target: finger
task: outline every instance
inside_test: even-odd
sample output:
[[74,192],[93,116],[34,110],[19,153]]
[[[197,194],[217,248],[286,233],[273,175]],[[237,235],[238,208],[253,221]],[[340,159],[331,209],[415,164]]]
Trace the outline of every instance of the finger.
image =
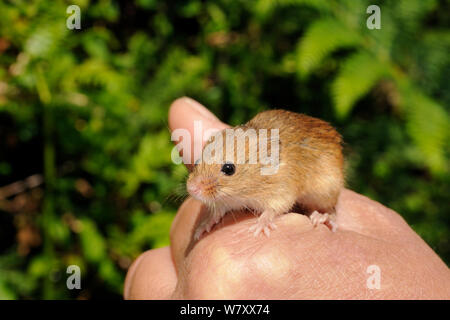
[[194,228],[201,214],[205,207],[201,203],[201,202],[190,197],[181,205],[173,221],[170,233],[171,247],[173,259],[177,270],[180,270],[188,249],[193,237]]
[[[173,102],[169,110],[169,127],[173,134],[176,129],[184,130],[183,129],[187,130],[190,135],[191,149],[187,152],[180,149],[180,153],[186,166],[191,169],[193,164],[196,160],[195,156],[199,157],[204,144],[214,131],[218,131],[230,127],[221,121],[205,107],[193,99],[186,97],[182,97]],[[181,142],[180,138],[175,144]],[[181,147],[182,143],[177,145]]]
[[147,251],[139,256],[133,263],[129,269],[125,280],[124,289],[124,299],[169,299],[174,291],[177,283],[177,277],[173,263],[169,246]]

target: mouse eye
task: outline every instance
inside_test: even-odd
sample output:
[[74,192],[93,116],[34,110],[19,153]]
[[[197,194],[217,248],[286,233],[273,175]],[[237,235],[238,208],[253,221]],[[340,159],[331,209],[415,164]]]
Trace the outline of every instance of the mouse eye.
[[235,165],[231,163],[226,163],[222,166],[221,170],[224,174],[229,175],[233,175],[235,172]]

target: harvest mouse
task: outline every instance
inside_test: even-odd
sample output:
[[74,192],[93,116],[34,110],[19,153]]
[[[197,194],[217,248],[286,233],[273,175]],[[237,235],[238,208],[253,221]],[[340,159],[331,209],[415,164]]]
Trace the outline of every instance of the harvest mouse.
[[258,114],[246,124],[220,131],[211,137],[205,145],[201,158],[197,160],[187,182],[187,189],[191,196],[201,201],[207,206],[209,213],[195,230],[194,238],[198,240],[204,232],[209,232],[214,225],[218,223],[227,212],[242,209],[247,209],[260,214],[256,224],[249,229],[257,237],[262,231],[266,236],[270,236],[270,230],[275,228],[274,219],[281,214],[290,212],[296,204],[307,211],[314,226],[325,222],[333,231],[337,228],[334,219],[336,202],[344,183],[342,145],[341,136],[331,125],[322,120],[305,115],[283,110],[269,110]]

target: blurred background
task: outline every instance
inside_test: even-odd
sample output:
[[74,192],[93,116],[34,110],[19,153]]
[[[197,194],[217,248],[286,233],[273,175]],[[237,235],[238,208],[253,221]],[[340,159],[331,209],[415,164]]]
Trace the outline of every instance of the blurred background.
[[[449,155],[450,56],[449,1],[409,0],[385,1],[271,0],[163,1],[153,0],[111,1],[0,0],[0,299],[120,299],[126,271],[134,259],[145,250],[168,245],[171,221],[180,203],[177,191],[187,175],[186,168],[171,162],[172,145],[167,124],[167,112],[172,99],[185,95],[198,99],[224,121],[234,125],[247,121],[258,112],[270,108],[283,108],[322,118],[334,124],[344,137],[349,187],[399,212],[421,237],[449,264],[450,260]],[[66,26],[67,6],[77,4],[81,10],[81,30],[69,30]],[[366,9],[372,3],[381,7],[381,30],[368,30]],[[66,268],[73,263],[81,268],[81,290],[68,290]]]

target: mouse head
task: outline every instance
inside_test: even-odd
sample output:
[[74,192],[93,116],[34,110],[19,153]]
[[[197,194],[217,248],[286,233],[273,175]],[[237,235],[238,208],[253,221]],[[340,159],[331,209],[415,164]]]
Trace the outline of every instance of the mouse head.
[[[268,163],[273,163],[273,158],[278,158],[279,153],[272,150],[274,145],[272,141],[254,130],[242,127],[222,130],[209,139],[203,150],[201,158],[197,160],[193,170],[190,174],[187,183],[187,190],[193,197],[208,205],[220,203],[228,205],[235,203],[248,203],[248,199],[254,199],[273,177],[269,174],[264,174],[264,169]],[[266,149],[270,149],[269,156],[261,151],[264,143],[260,144],[259,139],[264,139]],[[241,207],[236,204],[231,207]]]

